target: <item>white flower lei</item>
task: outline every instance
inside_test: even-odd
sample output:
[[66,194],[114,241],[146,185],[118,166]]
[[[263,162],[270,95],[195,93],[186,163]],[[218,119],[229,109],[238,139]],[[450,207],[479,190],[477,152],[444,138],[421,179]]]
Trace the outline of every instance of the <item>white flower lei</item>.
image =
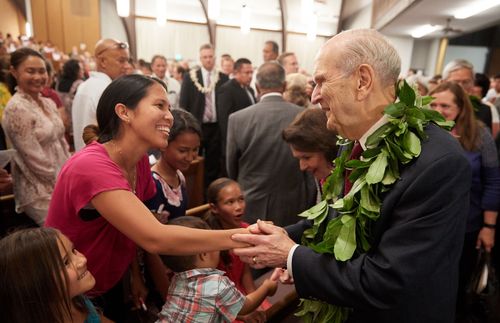
[[197,75],[199,68],[197,69],[191,69],[190,73],[190,77],[194,84],[197,89],[204,94],[205,94],[209,93],[213,91],[219,79],[219,74],[218,69],[214,68],[215,75],[211,81],[210,85],[207,87],[202,86],[199,82]]

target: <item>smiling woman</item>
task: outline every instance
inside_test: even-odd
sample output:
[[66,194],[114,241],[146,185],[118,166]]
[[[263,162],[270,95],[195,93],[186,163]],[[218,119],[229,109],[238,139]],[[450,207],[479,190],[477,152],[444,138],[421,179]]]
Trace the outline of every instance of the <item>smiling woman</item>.
[[22,48],[12,53],[10,70],[13,84],[17,84],[15,95],[10,99],[3,114],[2,125],[5,132],[17,152],[15,156],[13,166],[14,192],[16,204],[16,213],[24,212],[39,225],[43,225],[47,215],[50,198],[55,185],[56,177],[60,169],[69,156],[69,148],[64,136],[65,128],[55,105],[50,99],[42,97],[41,91],[45,87],[48,77],[44,58],[40,53],[28,48]]
[[[46,224],[61,230],[87,258],[89,271],[96,277],[96,285],[90,293],[103,307],[105,315],[116,321],[122,321],[130,308],[124,301],[129,295],[124,295],[123,286],[127,271],[136,255],[137,245],[153,254],[190,254],[231,248],[238,245],[230,240],[231,234],[242,230],[210,231],[174,226],[163,226],[142,202],[151,198],[155,193],[155,187],[149,166],[147,151],[151,149],[166,149],[173,120],[164,83],[157,79],[139,75],[127,75],[113,81],[104,91],[97,106],[98,139],[74,155],[64,166],[55,187]],[[138,292],[133,298],[135,305],[140,305]]]

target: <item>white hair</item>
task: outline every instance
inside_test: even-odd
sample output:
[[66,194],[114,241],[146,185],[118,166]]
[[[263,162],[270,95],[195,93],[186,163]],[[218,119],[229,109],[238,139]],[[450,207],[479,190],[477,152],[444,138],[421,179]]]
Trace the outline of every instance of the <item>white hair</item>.
[[446,65],[443,71],[442,75],[444,80],[448,79],[451,73],[461,69],[467,69],[471,71],[472,78],[474,78],[474,69],[472,64],[468,61],[464,59],[454,59]]
[[345,40],[340,53],[340,59],[335,65],[347,75],[351,75],[360,64],[369,64],[375,71],[376,75],[383,85],[391,85],[396,83],[400,74],[401,66],[401,60],[396,50],[385,38],[382,34],[373,29],[357,29],[344,31],[334,37],[342,36]]

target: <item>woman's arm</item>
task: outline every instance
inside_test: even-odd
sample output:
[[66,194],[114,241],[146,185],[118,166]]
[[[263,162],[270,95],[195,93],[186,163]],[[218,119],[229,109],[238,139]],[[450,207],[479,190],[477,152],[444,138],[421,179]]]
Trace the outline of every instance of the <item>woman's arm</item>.
[[146,207],[132,192],[125,190],[113,190],[97,194],[91,201],[92,204],[99,213],[116,228],[142,248],[151,253],[175,255],[186,255],[219,250],[223,250],[246,246],[246,244],[236,242],[231,240],[231,236],[236,233],[248,233],[247,229],[217,230],[207,230],[195,229],[173,225],[164,225],[159,222]]

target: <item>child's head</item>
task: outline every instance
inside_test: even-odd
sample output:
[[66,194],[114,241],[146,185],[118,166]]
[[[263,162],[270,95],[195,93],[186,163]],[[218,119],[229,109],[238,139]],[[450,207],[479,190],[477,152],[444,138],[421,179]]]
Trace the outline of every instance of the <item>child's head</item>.
[[246,206],[243,194],[239,185],[236,181],[228,178],[219,178],[210,184],[207,190],[207,199],[210,205],[210,212],[216,217],[223,229],[239,228],[241,225],[243,214],[244,216]]
[[95,280],[91,273],[86,270],[86,258],[76,250],[68,239],[56,229],[48,228],[37,228],[18,231],[0,240],[0,283],[2,287],[0,293],[0,301],[2,305],[2,318],[9,322],[62,322],[71,315],[71,308],[75,307],[82,312],[86,311],[80,295],[89,290],[95,285]]
[[161,162],[166,162],[171,168],[183,171],[187,171],[192,161],[198,156],[198,152],[202,135],[201,128],[195,117],[190,113],[184,110],[179,109],[175,109],[171,111],[174,118],[174,122],[169,135],[169,143],[167,147],[162,153]]
[[[206,252],[195,255],[183,256],[179,256],[161,255],[162,263],[174,272],[181,272],[198,268],[216,268],[219,262],[219,251],[215,251],[211,252]],[[200,218],[192,216],[183,216],[174,219],[168,222],[168,225],[177,225],[191,228],[211,230],[210,228],[204,220]]]

